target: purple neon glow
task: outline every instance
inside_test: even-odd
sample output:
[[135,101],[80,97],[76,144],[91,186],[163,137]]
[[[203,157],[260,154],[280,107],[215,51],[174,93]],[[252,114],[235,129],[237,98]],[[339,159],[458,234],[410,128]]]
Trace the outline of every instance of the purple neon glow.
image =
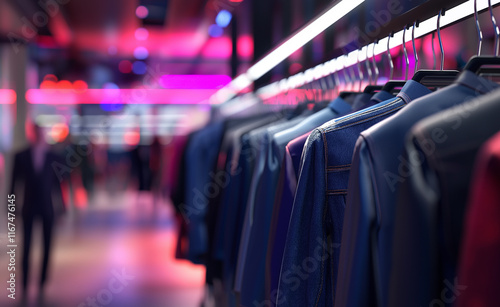
[[230,77],[226,75],[164,75],[160,77],[159,82],[162,87],[166,89],[217,89],[221,88],[226,85],[231,81]]
[[59,105],[99,104],[159,104],[163,105],[170,104],[210,104],[209,99],[218,89],[146,89],[142,88],[132,89],[112,89],[89,89],[81,91],[58,89],[29,89],[26,93],[26,98],[29,103],[34,104]]
[[221,37],[223,35],[224,31],[221,27],[215,24],[213,24],[209,26],[208,32],[211,37]]
[[140,47],[136,47],[134,51],[134,57],[139,60],[143,60],[149,57],[149,52],[145,47],[141,46],[138,46]]

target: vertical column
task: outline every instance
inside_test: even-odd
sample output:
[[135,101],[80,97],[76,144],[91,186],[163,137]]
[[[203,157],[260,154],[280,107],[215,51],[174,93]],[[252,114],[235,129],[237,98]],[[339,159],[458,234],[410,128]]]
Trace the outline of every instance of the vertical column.
[[231,66],[231,77],[234,78],[237,76],[239,63],[237,46],[238,44],[238,23],[237,12],[236,9],[233,13],[233,15],[231,23],[231,33],[232,45]]
[[[27,102],[25,97],[26,87],[26,77],[28,58],[28,46],[20,44],[14,49],[11,44],[6,43],[0,47],[1,61],[0,69],[2,78],[1,83],[2,88],[6,88],[13,89],[16,93],[17,97],[17,101],[15,105],[4,106],[4,112],[10,112],[12,109],[13,120],[10,124],[14,125],[12,132],[12,141],[7,143],[8,147],[5,151],[4,156],[5,167],[3,177],[3,185],[0,189],[0,196],[2,201],[6,200],[7,189],[10,187],[11,181],[14,153],[26,146],[28,142],[26,138],[25,127],[25,122],[28,110]],[[6,108],[12,108],[10,111]]]

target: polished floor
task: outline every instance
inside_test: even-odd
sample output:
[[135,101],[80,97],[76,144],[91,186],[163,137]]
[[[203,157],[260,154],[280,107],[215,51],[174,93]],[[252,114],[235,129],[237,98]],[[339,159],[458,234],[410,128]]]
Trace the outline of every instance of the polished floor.
[[[48,306],[61,307],[106,306],[183,307],[200,306],[204,295],[204,267],[193,265],[187,261],[174,259],[177,227],[171,206],[164,202],[155,204],[150,194],[138,194],[132,191],[111,195],[101,190],[83,207],[69,210],[58,222],[55,232],[49,279],[42,297],[36,286],[39,274],[41,258],[41,230],[35,231],[32,258],[31,282],[27,302],[21,304],[21,295],[13,301],[7,297],[8,293],[5,286],[1,292],[0,306]],[[1,230],[0,251],[0,279],[5,285],[8,277],[7,266],[9,260],[6,250],[6,232]],[[17,286],[21,285],[20,277],[21,253],[18,247],[17,264],[18,277]],[[18,242],[23,237],[18,233]],[[19,288],[16,295],[22,294]]]

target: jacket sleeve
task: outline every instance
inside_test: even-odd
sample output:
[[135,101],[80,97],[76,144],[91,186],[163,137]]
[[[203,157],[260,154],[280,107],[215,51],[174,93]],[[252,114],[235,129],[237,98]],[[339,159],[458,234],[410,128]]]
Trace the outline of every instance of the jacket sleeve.
[[[440,282],[439,249],[440,235],[438,229],[440,191],[439,188],[438,177],[433,168],[432,156],[426,156],[420,144],[426,138],[421,135],[416,135],[415,130],[409,134],[403,155],[407,161],[412,161],[411,174],[402,182],[397,199],[395,227],[393,243],[393,265],[391,275],[389,302],[390,307],[406,306],[410,307],[427,306],[434,300],[439,298],[443,286]],[[420,157],[417,161],[416,157]]]
[[376,217],[375,190],[372,169],[372,159],[368,144],[362,136],[360,136],[355,147],[349,180],[342,236],[339,266],[339,274],[335,302],[335,306],[374,306],[377,299],[376,292],[374,257],[373,253],[375,249],[372,242]]
[[277,296],[277,306],[330,306],[334,303],[326,301],[332,298],[331,292],[333,288],[332,279],[332,258],[329,254],[330,238],[326,234],[327,222],[327,210],[325,204],[326,183],[325,178],[325,155],[322,135],[319,130],[314,130],[309,137],[304,148],[302,159],[302,165],[290,220],[290,226],[288,230],[285,246]]

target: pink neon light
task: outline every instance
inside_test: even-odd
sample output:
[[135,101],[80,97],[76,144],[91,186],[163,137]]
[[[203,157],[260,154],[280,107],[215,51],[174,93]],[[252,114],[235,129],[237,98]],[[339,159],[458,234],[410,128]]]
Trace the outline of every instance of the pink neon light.
[[253,57],[254,49],[254,42],[252,37],[248,35],[245,35],[239,38],[238,37],[237,46],[237,51],[239,56],[245,59],[250,59]]
[[16,93],[14,90],[10,89],[0,89],[0,104],[15,104],[17,99]]
[[34,104],[59,105],[94,104],[99,104],[103,103],[108,104],[209,104],[208,100],[218,89],[140,89],[89,89],[81,91],[58,89],[29,89],[26,93],[26,98],[29,103]]
[[218,89],[228,84],[231,80],[230,76],[224,75],[164,75],[160,78],[159,82],[162,87],[166,89]]
[[207,41],[204,47],[203,46],[202,56],[205,58],[221,59],[230,58],[232,50],[230,37],[213,37]]

